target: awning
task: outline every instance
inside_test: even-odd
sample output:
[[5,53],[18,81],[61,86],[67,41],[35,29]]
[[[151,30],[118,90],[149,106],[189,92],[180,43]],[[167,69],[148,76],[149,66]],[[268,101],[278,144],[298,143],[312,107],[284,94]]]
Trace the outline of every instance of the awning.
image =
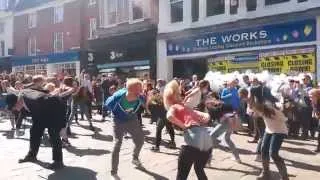
[[97,68],[100,69],[108,69],[122,67],[139,66],[145,66],[149,65],[149,60],[143,60],[139,61],[131,61],[121,62],[115,63],[101,64],[97,65]]

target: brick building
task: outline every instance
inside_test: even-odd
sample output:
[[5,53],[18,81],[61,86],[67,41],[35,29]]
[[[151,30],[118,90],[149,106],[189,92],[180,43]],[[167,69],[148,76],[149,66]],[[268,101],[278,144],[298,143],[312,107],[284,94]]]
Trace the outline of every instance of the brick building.
[[98,19],[98,5],[97,0],[21,0],[15,5],[13,39],[14,51],[14,55],[12,63],[14,72],[25,72],[29,74],[44,73],[49,74],[59,72],[64,72],[73,75],[79,75],[81,68],[81,62],[86,62],[82,59],[87,59],[87,44],[88,39],[96,38],[96,30]]

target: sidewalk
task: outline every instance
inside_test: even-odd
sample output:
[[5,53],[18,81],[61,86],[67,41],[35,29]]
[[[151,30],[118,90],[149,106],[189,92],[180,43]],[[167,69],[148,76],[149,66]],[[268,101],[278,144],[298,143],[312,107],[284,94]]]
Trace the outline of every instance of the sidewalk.
[[[81,126],[75,125],[72,126],[72,132],[76,134],[70,141],[74,147],[66,149],[64,149],[64,161],[67,168],[56,172],[45,169],[41,165],[29,163],[18,164],[18,159],[24,157],[28,151],[29,129],[25,129],[25,134],[22,136],[14,137],[9,120],[0,119],[0,139],[1,143],[0,152],[0,167],[1,169],[0,180],[41,180],[45,179],[54,180],[106,180],[110,179],[109,173],[110,169],[110,160],[112,148],[112,125],[111,120],[103,123],[98,121],[94,122],[96,129],[96,134],[89,130],[87,121],[80,121]],[[140,157],[145,169],[139,170],[135,168],[131,163],[133,144],[131,139],[124,139],[120,155],[119,176],[124,180],[143,180],[156,179],[158,180],[175,179],[177,168],[177,161],[179,149],[173,150],[161,147],[160,153],[155,153],[150,151],[155,134],[155,125],[149,125],[149,120],[144,119],[145,126],[144,131],[146,138]],[[231,160],[232,154],[219,149],[214,150],[213,159],[210,168],[206,168],[206,172],[209,178],[213,180],[254,180],[260,171],[261,163],[254,161],[255,155],[251,152],[255,149],[256,144],[247,144],[248,137],[241,135],[233,135],[232,138],[239,149],[243,164],[239,164]],[[296,180],[320,180],[320,154],[316,155],[311,151],[315,149],[316,141],[298,141],[288,140],[284,144],[280,153],[285,159],[291,179]],[[51,163],[51,148],[46,144],[40,148],[38,159],[41,161]],[[272,180],[279,179],[276,168],[272,162],[271,170],[274,171]],[[179,134],[176,138],[178,148],[182,144],[183,139]],[[193,169],[192,169],[189,176],[189,180],[197,179]],[[169,135],[163,132],[164,143],[169,140]],[[100,119],[100,117],[95,117],[95,119]]]

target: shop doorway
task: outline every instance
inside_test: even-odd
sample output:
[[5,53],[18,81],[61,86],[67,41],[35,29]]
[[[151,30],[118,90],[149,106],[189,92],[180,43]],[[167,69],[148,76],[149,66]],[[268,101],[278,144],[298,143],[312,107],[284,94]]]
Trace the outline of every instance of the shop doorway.
[[205,59],[189,59],[187,60],[173,60],[173,77],[186,78],[191,78],[193,74],[197,74],[199,78],[203,78],[207,72],[208,70],[207,63]]

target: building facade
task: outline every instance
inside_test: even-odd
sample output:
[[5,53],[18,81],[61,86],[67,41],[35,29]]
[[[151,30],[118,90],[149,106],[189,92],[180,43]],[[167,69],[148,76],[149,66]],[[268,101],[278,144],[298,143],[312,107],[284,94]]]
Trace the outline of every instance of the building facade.
[[96,69],[96,73],[105,73],[114,72],[123,78],[128,77],[156,76],[156,42],[158,18],[158,0],[99,0],[100,8],[99,12],[100,16],[100,21],[97,33],[98,38],[94,40],[89,41],[89,47],[94,53],[94,58],[91,59],[90,65],[92,69]]
[[317,16],[320,12],[320,4],[318,0],[202,0],[170,0],[168,1],[160,1],[159,8],[161,9],[159,19],[157,49],[157,77],[169,80],[173,77],[191,77],[192,74],[197,74],[203,77],[209,70],[225,72],[242,71],[250,70],[255,71],[269,70],[274,73],[291,73],[308,72],[312,73],[315,77],[319,76],[317,56],[319,49],[320,20]]
[[11,70],[11,56],[13,52],[13,14],[12,10],[13,10],[14,1],[2,0],[0,0],[0,72],[5,72],[3,71],[10,72]]
[[14,44],[13,71],[18,72],[24,72],[30,74],[36,74],[41,73],[50,74],[63,72],[75,76],[80,74],[81,68],[81,63],[83,59],[87,59],[87,42],[90,37],[91,39],[89,32],[96,28],[87,23],[92,16],[98,19],[98,12],[96,16],[90,14],[97,6],[94,0],[45,0],[41,1],[33,0],[20,0],[16,5],[14,15]]

